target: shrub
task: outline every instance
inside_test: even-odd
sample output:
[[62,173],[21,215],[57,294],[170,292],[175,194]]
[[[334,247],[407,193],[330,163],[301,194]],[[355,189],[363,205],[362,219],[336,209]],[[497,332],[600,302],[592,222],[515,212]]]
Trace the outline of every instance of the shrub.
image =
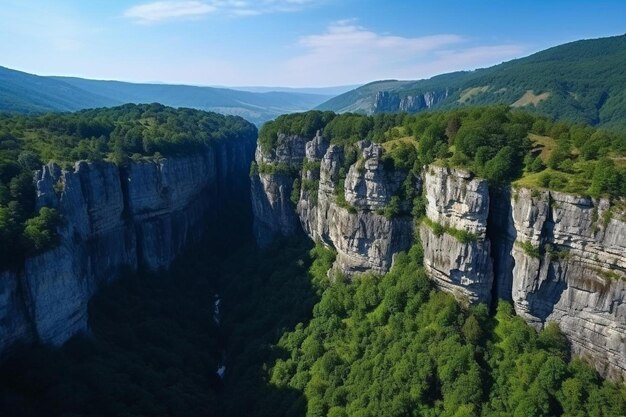
[[46,207],[42,207],[39,212],[38,215],[26,221],[23,235],[27,243],[27,248],[34,253],[38,253],[54,247],[58,242],[58,235],[56,229],[61,223],[60,216],[56,210]]
[[300,197],[301,186],[299,178],[295,178],[293,183],[291,192],[290,197],[291,202],[296,206],[298,204]]
[[390,219],[400,214],[400,198],[397,196],[393,196],[385,207],[383,211],[383,215],[388,219]]
[[534,258],[541,258],[542,254],[541,253],[541,249],[539,246],[535,247],[530,241],[525,241],[516,243],[519,245],[526,255],[530,256]]

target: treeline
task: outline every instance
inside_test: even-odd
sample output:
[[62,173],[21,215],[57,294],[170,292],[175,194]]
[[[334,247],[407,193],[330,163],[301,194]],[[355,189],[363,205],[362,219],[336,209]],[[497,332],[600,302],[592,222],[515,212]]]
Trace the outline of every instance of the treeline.
[[404,114],[381,114],[370,116],[315,111],[306,113],[282,116],[264,125],[259,134],[263,149],[269,150],[276,146],[278,133],[302,135],[310,138],[318,129],[334,143],[344,145],[347,155],[354,154],[354,143],[362,139],[386,144],[385,148],[393,166],[406,170],[433,163],[465,168],[497,185],[504,185],[522,179],[524,185],[594,196],[620,197],[626,195],[626,136],[582,125],[565,122],[554,122],[544,117],[504,106],[491,106],[412,115]]
[[35,190],[33,184],[33,172],[49,161],[53,161],[70,170],[76,160],[86,160],[94,162],[108,160],[120,165],[126,164],[130,159],[155,158],[196,152],[203,147],[215,142],[241,137],[256,138],[256,127],[239,117],[229,116],[189,109],[175,109],[158,104],[142,105],[129,104],[120,107],[82,111],[77,113],[53,114],[38,116],[14,116],[0,115],[0,270],[20,262],[25,256],[39,252],[54,245],[57,240],[55,230],[62,220],[54,209],[45,208],[35,212]]

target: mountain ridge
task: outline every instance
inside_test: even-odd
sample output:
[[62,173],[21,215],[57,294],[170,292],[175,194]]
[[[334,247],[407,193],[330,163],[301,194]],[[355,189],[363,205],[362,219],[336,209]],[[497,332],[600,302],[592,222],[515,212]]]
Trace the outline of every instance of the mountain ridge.
[[612,128],[622,128],[626,126],[626,74],[621,65],[626,59],[626,34],[612,37],[580,40],[552,47],[525,57],[512,60],[491,67],[468,71],[451,72],[420,80],[387,80],[375,81],[333,98],[317,107],[316,109],[371,114],[386,112],[405,111],[410,113],[433,109],[446,109],[471,105],[506,104],[542,113],[554,118]]
[[74,77],[50,76],[40,76],[0,66],[0,112],[33,114],[37,113],[74,111],[100,107],[111,107],[127,103],[143,104],[156,102],[173,107],[187,107],[241,116],[256,124],[260,124],[281,114],[311,109],[331,97],[331,94],[317,94],[300,92],[280,91],[253,92],[227,88],[151,83],[134,83],[111,80],[93,80]]

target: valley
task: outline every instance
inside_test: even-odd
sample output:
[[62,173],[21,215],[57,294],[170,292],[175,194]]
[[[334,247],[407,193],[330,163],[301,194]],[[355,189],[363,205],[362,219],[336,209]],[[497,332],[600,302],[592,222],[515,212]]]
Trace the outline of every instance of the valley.
[[42,0],[28,6],[9,2],[0,9],[6,42],[0,42],[8,67],[37,69],[40,74],[92,74],[93,78],[160,79],[171,82],[138,83],[67,76],[41,76],[0,66],[0,417],[626,417],[626,114],[626,37],[622,19],[606,5],[505,4],[395,4],[379,14],[380,5],[289,0],[253,2],[181,1],[63,6]]

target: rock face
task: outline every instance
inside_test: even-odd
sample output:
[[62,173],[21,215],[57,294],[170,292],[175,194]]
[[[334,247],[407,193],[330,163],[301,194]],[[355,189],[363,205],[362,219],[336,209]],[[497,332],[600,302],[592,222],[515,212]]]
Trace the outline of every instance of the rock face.
[[424,194],[427,200],[426,211],[427,220],[420,227],[420,235],[424,249],[424,266],[429,274],[441,288],[455,294],[459,299],[471,302],[490,302],[493,282],[493,270],[490,251],[490,242],[486,234],[489,209],[489,191],[487,182],[482,179],[474,178],[466,171],[430,165],[424,172]]
[[[287,172],[276,171],[270,174],[262,173],[252,176],[252,196],[253,212],[255,213],[253,227],[255,238],[260,245],[265,245],[269,243],[277,236],[288,236],[297,233],[300,229],[298,217],[295,212],[291,200],[294,178]],[[276,147],[267,153],[263,152],[260,146],[257,147],[255,155],[256,162],[260,168],[267,167],[291,170],[299,169],[305,158],[305,149],[308,139],[295,135],[288,135],[280,134],[277,140]]]
[[399,112],[415,113],[426,109],[430,109],[436,106],[448,97],[448,90],[444,91],[433,91],[401,97],[397,94],[387,91],[381,91],[376,94],[374,104],[374,113]]
[[602,374],[615,378],[626,376],[626,223],[623,219],[623,213],[614,212],[606,199],[597,200],[548,191],[537,192],[521,189],[514,193],[511,204],[514,225],[517,232],[517,240],[512,252],[515,263],[512,276],[512,297],[516,311],[530,323],[540,327],[547,321],[556,321],[572,342],[573,353],[591,358],[593,363]]
[[384,209],[389,203],[392,196],[397,194],[406,176],[406,172],[398,171],[393,170],[389,172],[385,168],[382,160],[383,148],[379,145],[361,142],[357,145],[362,151],[363,162],[353,164],[348,171],[345,181],[345,199],[347,203],[358,210],[372,211]]
[[[260,174],[252,179],[253,209],[257,241],[263,245],[269,241],[262,234],[287,236],[302,230],[314,240],[318,240],[338,250],[335,268],[348,276],[360,272],[384,273],[389,270],[395,253],[408,249],[411,243],[412,230],[410,217],[402,216],[389,219],[376,211],[384,208],[399,189],[407,173],[384,172],[381,146],[360,142],[361,159],[346,168],[343,147],[332,145],[319,134],[307,143],[297,136],[279,136],[278,147],[296,149],[306,163],[298,179],[302,184],[297,205],[290,200],[294,178],[286,174]],[[272,154],[265,154],[257,147],[256,159],[258,164],[277,164],[288,160],[293,161],[298,158],[284,159],[278,150]],[[344,203],[339,203],[337,194],[343,192]],[[292,143],[282,144],[283,139]]]
[[247,204],[248,172],[253,153],[254,142],[243,138],[207,147],[205,152],[191,156],[164,159],[158,162],[132,162],[125,169],[106,162],[95,163],[77,162],[72,171],[64,171],[52,163],[36,173],[37,205],[57,208],[63,219],[63,226],[59,229],[60,244],[51,250],[27,259],[20,271],[5,271],[0,274],[0,354],[15,343],[37,341],[59,345],[78,332],[87,330],[87,306],[90,298],[101,287],[119,277],[122,271],[143,268],[150,270],[167,268],[186,245],[201,238],[209,222],[225,204]]
[[[557,322],[571,342],[573,354],[589,358],[603,375],[616,379],[626,378],[626,226],[624,214],[606,200],[597,200],[554,192],[490,187],[486,181],[461,170],[429,165],[422,170],[422,181],[415,181],[417,195],[422,187],[426,203],[426,218],[417,231],[423,244],[425,268],[439,287],[467,303],[494,302],[498,298],[512,301],[518,314],[539,329],[549,321]],[[274,153],[264,154],[257,148],[257,163],[287,164],[299,174],[262,174],[253,178],[254,214],[258,241],[265,244],[275,235],[289,235],[303,230],[312,239],[337,249],[336,268],[348,275],[364,272],[384,273],[390,269],[395,252],[408,249],[412,240],[413,224],[410,216],[402,215],[388,218],[381,214],[404,184],[406,173],[385,171],[383,148],[362,141],[356,144],[360,154],[354,163],[347,163],[348,156],[343,146],[331,144],[320,134],[308,142],[304,138],[283,136],[281,140],[290,142]],[[301,187],[296,206],[290,198],[296,177]],[[284,155],[285,149],[294,149],[294,157]]]

